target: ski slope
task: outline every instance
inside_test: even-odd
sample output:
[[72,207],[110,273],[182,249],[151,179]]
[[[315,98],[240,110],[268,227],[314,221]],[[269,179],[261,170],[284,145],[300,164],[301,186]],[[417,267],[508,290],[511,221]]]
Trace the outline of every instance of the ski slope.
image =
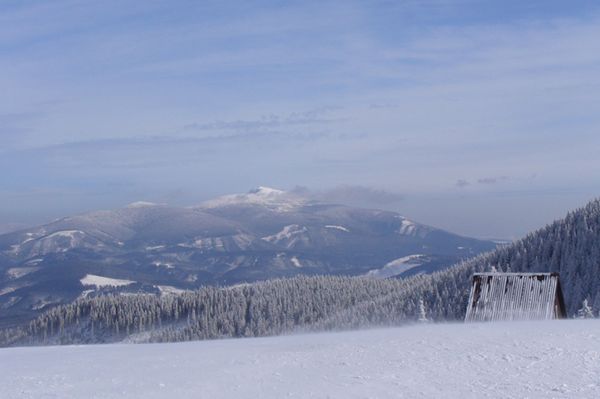
[[211,398],[500,398],[600,398],[600,320],[571,321],[428,325],[338,333],[314,334],[252,339],[238,339],[170,344],[123,344],[99,346],[42,347],[0,349],[0,397],[4,399],[31,398]]

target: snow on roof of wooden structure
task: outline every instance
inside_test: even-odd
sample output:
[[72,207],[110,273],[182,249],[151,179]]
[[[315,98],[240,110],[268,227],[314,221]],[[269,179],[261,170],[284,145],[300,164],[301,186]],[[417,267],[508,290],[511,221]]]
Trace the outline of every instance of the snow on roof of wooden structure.
[[473,275],[472,285],[466,314],[465,321],[490,321],[513,320],[537,320],[565,318],[566,314],[563,296],[560,285],[558,273],[493,273],[477,273]]

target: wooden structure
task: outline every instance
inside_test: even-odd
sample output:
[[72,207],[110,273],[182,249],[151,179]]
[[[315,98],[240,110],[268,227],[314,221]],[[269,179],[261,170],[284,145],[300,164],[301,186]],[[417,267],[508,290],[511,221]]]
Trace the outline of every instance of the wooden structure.
[[473,275],[470,295],[465,318],[465,322],[474,321],[530,320],[544,320],[566,318],[566,311],[558,273],[493,273],[477,273]]

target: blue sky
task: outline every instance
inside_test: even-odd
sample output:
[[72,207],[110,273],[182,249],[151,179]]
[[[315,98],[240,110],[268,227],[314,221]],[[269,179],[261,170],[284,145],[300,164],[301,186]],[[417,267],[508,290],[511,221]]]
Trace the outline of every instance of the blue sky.
[[12,222],[31,224],[86,210],[117,207],[140,199],[187,206],[221,194],[244,191],[261,184],[289,190],[299,185],[317,192],[342,190],[348,201],[361,205],[395,209],[415,219],[470,236],[516,238],[600,194],[600,39],[600,6],[584,1],[321,1],[317,2],[105,1],[4,1],[0,2],[0,166],[0,225]]

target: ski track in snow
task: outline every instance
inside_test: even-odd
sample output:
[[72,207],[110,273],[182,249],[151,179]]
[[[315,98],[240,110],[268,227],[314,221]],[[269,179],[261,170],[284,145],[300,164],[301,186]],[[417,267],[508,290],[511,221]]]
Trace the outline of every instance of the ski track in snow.
[[7,399],[38,398],[233,398],[541,398],[600,398],[600,320],[420,325],[410,327],[248,339],[236,339],[170,344],[130,344],[0,349],[0,397]]

